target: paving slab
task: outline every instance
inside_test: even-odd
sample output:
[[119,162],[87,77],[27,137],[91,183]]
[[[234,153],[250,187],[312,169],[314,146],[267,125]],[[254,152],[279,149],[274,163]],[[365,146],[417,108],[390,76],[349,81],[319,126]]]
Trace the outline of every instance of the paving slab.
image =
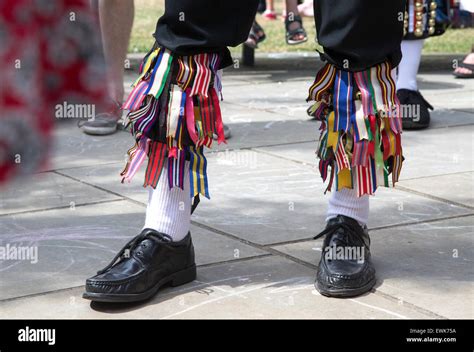
[[[34,254],[27,260],[5,260],[0,262],[0,299],[4,299],[67,288],[82,285],[85,279],[107,264],[127,241],[138,234],[144,224],[144,208],[126,201],[120,201],[94,205],[78,206],[74,210],[66,209],[38,212],[11,216],[1,219],[0,246],[37,248],[37,256],[35,261]],[[266,252],[192,225],[193,239],[195,243],[197,264],[201,265],[239,259],[267,254]]]
[[111,135],[103,136],[91,136],[84,133],[77,126],[77,120],[57,123],[54,135],[54,143],[52,149],[52,155],[50,165],[45,168],[45,170],[52,170],[92,165],[99,166],[106,163],[117,162],[122,162],[126,160],[126,152],[132,146],[134,142],[129,132],[121,131]]
[[474,125],[464,126],[452,127],[444,129],[430,129],[417,132],[413,131],[405,132],[403,136],[405,161],[401,176],[401,179],[406,179],[442,175],[454,173],[474,171]]
[[[239,86],[224,87],[224,102],[238,103],[249,108],[253,108],[281,110],[291,113],[295,108],[303,106],[309,107],[306,101],[308,95],[308,91],[314,79],[310,77],[299,77],[293,80],[284,78],[267,79],[266,81],[252,84],[246,90]],[[303,117],[308,116],[305,113]]]
[[[195,221],[232,234],[243,239],[260,244],[269,244],[313,237],[323,227],[329,194],[324,195],[324,187],[317,171],[313,167],[296,163],[249,150],[208,153],[208,167],[211,201],[203,199],[193,216]],[[434,219],[441,217],[459,215],[474,212],[471,210],[395,189],[380,188],[376,197],[372,197],[371,204],[372,211],[369,226],[376,227]],[[149,193],[142,187],[143,169],[130,184],[121,184],[117,175],[118,164],[109,164],[98,168],[94,166],[60,171],[76,179],[140,202],[145,205]]]
[[[426,177],[474,171],[474,125],[467,126],[455,126],[447,128],[436,128],[419,131],[405,131],[402,136],[402,141],[404,150],[405,162],[400,177],[401,180],[414,178]],[[262,147],[257,149],[290,159],[313,165],[317,165],[318,160],[315,154],[317,147],[317,143],[307,142],[308,143],[289,144],[277,146]]]
[[435,115],[439,110],[454,109],[458,111],[462,111],[474,114],[474,82],[470,80],[457,79],[449,73],[423,73],[418,76],[418,81],[419,88],[423,95],[435,108],[433,115]]
[[440,108],[443,109],[454,109],[468,112],[474,115],[474,89],[470,90],[462,90],[462,91],[439,94],[426,94],[426,99],[433,102],[435,110]]
[[426,72],[420,73],[417,77],[418,83],[418,87],[423,95],[428,94],[435,94],[442,95],[446,93],[459,92],[474,91],[474,81],[467,79],[458,79],[453,76],[450,72],[446,71],[444,72],[439,72],[435,73],[431,72]]
[[164,290],[150,301],[137,305],[92,304],[80,298],[81,289],[67,290],[55,293],[0,303],[0,317],[32,318],[101,319],[113,318],[126,319],[138,318],[143,319],[263,319],[267,318],[282,319],[300,318],[305,319],[327,318],[332,319],[389,319],[430,318],[430,315],[400,304],[396,301],[373,294],[369,294],[355,299],[342,300],[323,297],[313,287],[314,272],[306,267],[283,258],[268,257],[218,265],[199,269],[197,281],[178,288]]
[[0,197],[0,215],[22,212],[61,207],[74,207],[82,204],[114,200],[120,199],[120,197],[97,189],[52,172],[34,174],[27,182],[16,182],[8,185],[1,190]]
[[[217,153],[209,155],[209,181],[212,201],[203,201],[193,216],[194,220],[235,235],[246,240],[260,244],[271,244],[312,237],[320,231],[324,225],[329,193],[324,197],[324,187],[318,172],[313,167],[296,163],[253,151],[235,151],[227,153]],[[398,190],[379,188],[377,196],[371,198],[371,215],[368,226],[375,227],[386,226],[403,223],[430,220],[446,216],[454,216],[473,212],[472,210]]]
[[[474,257],[474,242],[472,236],[474,228],[474,216],[435,222],[377,230],[371,231],[371,250],[374,262],[376,266],[378,279],[376,290],[398,299],[400,304],[409,303],[443,317],[455,319],[474,319],[474,305],[472,298],[474,291],[473,281],[474,275],[473,263]],[[312,264],[320,263],[322,240],[316,240],[276,246],[272,248],[286,254]]]
[[126,182],[121,184],[121,179],[120,172],[123,170],[125,163],[118,163],[104,164],[99,167],[94,165],[90,166],[73,168],[60,170],[58,172],[81,182],[84,182],[117,194],[121,196],[129,198],[146,205],[148,200],[148,189],[143,187],[144,178],[146,167],[146,163],[141,167],[130,183]]
[[402,181],[398,184],[404,188],[430,195],[435,197],[444,199],[448,201],[453,202],[474,208],[474,172],[468,172],[464,173],[454,174],[439,176],[418,178]]
[[235,149],[248,148],[253,147],[314,140],[318,136],[317,131],[317,126],[310,121],[305,117],[301,118],[295,114],[284,105],[281,106],[281,112],[275,106],[275,111],[257,110],[238,105],[227,103],[222,103],[222,110],[224,122],[230,127],[232,135],[227,144],[215,145],[215,150]]
[[[469,109],[464,108],[464,111],[449,109],[442,107],[436,109],[430,113],[431,116],[430,129],[437,128],[453,127],[458,126],[474,125],[474,110],[471,112],[468,111]],[[407,130],[406,133],[410,133]],[[424,131],[419,131],[422,133]]]

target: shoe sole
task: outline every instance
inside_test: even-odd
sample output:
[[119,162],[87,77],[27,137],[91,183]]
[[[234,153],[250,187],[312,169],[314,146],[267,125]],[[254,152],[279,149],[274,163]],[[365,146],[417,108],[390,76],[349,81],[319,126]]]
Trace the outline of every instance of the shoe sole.
[[317,281],[315,284],[315,286],[319,293],[327,297],[342,298],[348,298],[352,297],[359,296],[369,291],[374,286],[376,282],[376,278],[374,278],[365,285],[361,287],[350,289],[330,289],[321,287]]
[[403,122],[402,126],[403,130],[416,130],[425,129],[429,127],[429,123],[427,124],[422,124],[410,122]]
[[306,39],[302,40],[303,41],[298,41],[288,40],[287,43],[289,45],[295,45],[302,44],[308,41],[307,37]]
[[194,281],[196,278],[196,265],[172,274],[162,279],[150,289],[140,294],[112,294],[88,292],[83,293],[83,298],[98,302],[121,303],[125,303],[136,302],[146,300],[155,295],[162,286],[168,284],[172,287],[179,286]]
[[91,135],[109,135],[115,133],[117,130],[117,126],[111,127],[91,127],[83,126],[82,128],[84,133]]

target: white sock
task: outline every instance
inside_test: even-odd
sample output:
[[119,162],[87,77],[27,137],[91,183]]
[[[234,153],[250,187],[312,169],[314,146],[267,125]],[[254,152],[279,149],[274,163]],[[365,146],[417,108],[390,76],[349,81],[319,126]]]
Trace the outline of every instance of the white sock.
[[420,63],[421,59],[421,55],[424,42],[424,40],[403,40],[401,44],[401,48],[403,56],[398,68],[397,90],[402,89],[407,89],[411,90],[416,91],[418,90],[417,81],[417,76]]
[[344,188],[338,191],[333,191],[329,200],[327,216],[326,221],[339,215],[343,215],[355,219],[361,226],[365,226],[367,224],[369,215],[369,195],[364,195],[358,198],[355,190]]
[[172,237],[173,241],[177,242],[183,239],[188,233],[190,229],[191,207],[191,203],[189,177],[189,162],[186,162],[184,180],[184,191],[177,187],[170,189],[168,179],[167,170],[166,166],[163,170],[156,189],[149,187],[149,198],[147,207],[145,224],[144,228],[150,228],[162,233],[166,234]]

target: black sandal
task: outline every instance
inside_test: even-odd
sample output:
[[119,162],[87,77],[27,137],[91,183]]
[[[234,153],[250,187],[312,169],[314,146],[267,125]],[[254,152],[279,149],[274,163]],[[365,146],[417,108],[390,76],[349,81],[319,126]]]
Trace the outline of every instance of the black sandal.
[[459,63],[459,67],[468,69],[472,72],[470,74],[464,73],[453,72],[453,75],[458,78],[474,78],[474,64]]
[[[302,19],[299,15],[297,16],[292,16],[293,18],[294,19],[290,20],[288,14],[285,19],[286,37],[286,43],[289,45],[295,45],[303,43],[307,41],[308,40],[306,31],[304,30],[303,26]],[[301,27],[291,30],[289,29],[290,25],[294,22],[298,22],[300,26]],[[293,39],[293,38],[298,35],[302,35],[304,39],[297,40]]]
[[[249,47],[254,48],[258,48],[258,44],[262,42],[266,39],[266,36],[264,31],[262,27],[255,21],[254,22],[250,31],[249,36],[247,40],[244,44]],[[261,33],[260,35],[258,34]]]

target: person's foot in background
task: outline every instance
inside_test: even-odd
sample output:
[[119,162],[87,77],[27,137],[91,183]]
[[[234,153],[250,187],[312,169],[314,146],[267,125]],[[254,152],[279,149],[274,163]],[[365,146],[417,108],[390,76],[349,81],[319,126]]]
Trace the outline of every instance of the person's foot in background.
[[412,130],[423,129],[429,127],[431,118],[429,110],[434,110],[433,106],[426,100],[418,90],[400,89],[396,92],[401,106],[406,107],[406,109],[403,109],[404,113],[402,117],[402,125],[404,130]]
[[244,44],[249,47],[254,49],[257,48],[259,43],[263,42],[266,38],[266,37],[265,33],[262,27],[258,24],[256,20],[255,20],[252,26],[248,37],[245,43]]
[[302,17],[314,17],[314,7],[313,0],[307,0],[303,3],[298,5],[298,11]]
[[433,106],[425,99],[419,91],[417,81],[417,76],[421,59],[424,39],[418,40],[403,40],[401,44],[401,48],[403,56],[398,68],[397,87],[397,94],[402,110],[402,125],[404,130],[410,130],[423,129],[429,127],[431,117],[429,110],[433,110]]
[[126,58],[134,17],[134,0],[99,0],[94,3],[98,8],[105,61],[108,69],[108,77],[109,93],[117,108],[110,111],[100,111],[91,119],[85,122],[81,126],[83,131],[88,134],[95,135],[106,135],[114,133],[117,129],[117,125],[122,116],[122,111],[121,106],[123,102],[124,90],[124,63]]
[[274,1],[272,0],[267,0],[266,5],[266,9],[263,13],[262,15],[265,19],[270,20],[276,20],[277,18],[276,13],[274,7]]
[[474,47],[472,52],[466,56],[462,63],[458,64],[458,67],[454,70],[453,74],[458,78],[474,78]]
[[298,4],[297,0],[286,0],[286,15],[285,19],[286,41],[287,45],[295,45],[304,43],[308,40],[306,31],[303,27],[302,19],[298,11]]

